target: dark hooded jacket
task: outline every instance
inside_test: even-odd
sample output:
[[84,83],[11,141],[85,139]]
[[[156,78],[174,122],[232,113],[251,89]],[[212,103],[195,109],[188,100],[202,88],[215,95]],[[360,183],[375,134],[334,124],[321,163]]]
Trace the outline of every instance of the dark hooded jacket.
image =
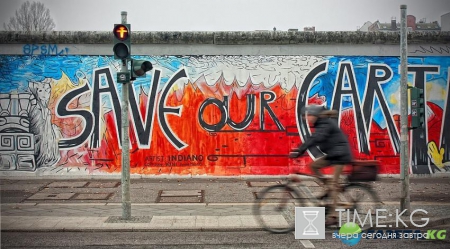
[[346,136],[339,127],[336,121],[331,118],[325,117],[318,117],[314,125],[314,131],[309,138],[299,147],[300,154],[302,154],[309,148],[314,146],[318,146],[322,152],[326,153],[326,159],[332,164],[349,164],[352,160],[352,155],[348,140]]

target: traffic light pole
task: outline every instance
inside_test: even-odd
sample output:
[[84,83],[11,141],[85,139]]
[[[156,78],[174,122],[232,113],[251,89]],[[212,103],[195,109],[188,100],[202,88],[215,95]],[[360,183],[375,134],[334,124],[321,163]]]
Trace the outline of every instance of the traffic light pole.
[[[122,219],[127,220],[131,219],[131,212],[130,189],[130,174],[129,135],[129,121],[128,117],[129,99],[129,87],[130,81],[122,83],[122,88],[121,120],[122,134],[121,140],[122,148],[121,162],[122,172],[121,176],[122,194]],[[121,20],[122,24],[127,24],[127,12],[122,10],[121,15]],[[128,72],[127,60],[123,58],[122,63],[121,72]]]
[[400,5],[401,13],[401,19],[400,42],[400,48],[401,52],[400,61],[400,74],[401,78],[400,82],[401,100],[401,127],[400,164],[401,182],[402,190],[401,188],[400,210],[407,210],[403,215],[409,215],[410,211],[410,196],[409,189],[410,185],[409,176],[409,148],[408,137],[409,133],[408,124],[408,96],[407,73],[407,28],[406,21],[407,5]]

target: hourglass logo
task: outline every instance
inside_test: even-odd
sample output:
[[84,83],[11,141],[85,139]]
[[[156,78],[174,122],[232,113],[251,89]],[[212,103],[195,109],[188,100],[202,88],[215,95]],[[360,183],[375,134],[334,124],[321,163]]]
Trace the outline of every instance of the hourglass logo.
[[295,207],[295,239],[325,239],[325,207]]

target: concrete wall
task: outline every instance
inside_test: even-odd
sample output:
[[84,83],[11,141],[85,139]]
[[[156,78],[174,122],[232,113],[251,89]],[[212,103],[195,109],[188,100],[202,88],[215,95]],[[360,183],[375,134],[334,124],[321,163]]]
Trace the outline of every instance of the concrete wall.
[[[268,32],[132,32],[132,54],[134,58],[149,60],[155,68],[145,76],[138,79],[130,87],[130,107],[131,161],[132,173],[148,175],[174,174],[181,175],[275,175],[308,170],[306,164],[323,155],[317,150],[309,150],[309,157],[287,159],[288,151],[299,144],[310,135],[309,126],[296,114],[304,105],[317,103],[339,111],[339,122],[351,142],[353,152],[356,159],[374,159],[382,161],[381,172],[385,174],[399,174],[399,94],[400,38],[398,33],[338,32]],[[116,83],[116,73],[121,64],[112,57],[112,32],[72,32],[22,33],[6,32],[0,34],[0,167],[2,173],[47,170],[67,170],[84,168],[87,173],[113,174],[120,171],[121,85]],[[449,96],[450,32],[414,33],[408,35],[409,84],[424,89],[426,101],[426,121],[424,127],[411,131],[410,165],[413,174],[445,174],[450,172],[450,132],[442,127],[449,127],[450,117]]]
[[[358,55],[391,56],[400,54],[399,47],[400,38],[399,33],[365,32],[302,32],[263,31],[259,32],[132,32],[132,54],[139,55]],[[57,53],[77,55],[112,55],[112,43],[113,37],[112,32],[42,32],[29,34],[21,32],[2,32],[0,36],[0,54],[12,54],[19,55],[31,53],[35,55],[42,53],[41,49],[28,49],[23,45],[37,46],[57,44],[59,48]],[[408,35],[408,51],[410,56],[421,55],[441,55],[449,53],[448,48],[450,41],[450,32],[413,32]]]

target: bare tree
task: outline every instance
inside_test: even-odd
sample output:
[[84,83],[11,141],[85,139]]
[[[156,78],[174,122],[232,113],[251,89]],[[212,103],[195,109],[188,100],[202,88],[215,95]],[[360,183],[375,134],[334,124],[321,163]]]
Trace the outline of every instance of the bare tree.
[[50,31],[55,28],[55,24],[51,16],[48,8],[45,8],[44,4],[39,2],[28,2],[23,3],[19,9],[15,11],[15,16],[10,18],[9,24],[4,23],[3,25],[6,31],[24,31],[28,32],[33,31]]

